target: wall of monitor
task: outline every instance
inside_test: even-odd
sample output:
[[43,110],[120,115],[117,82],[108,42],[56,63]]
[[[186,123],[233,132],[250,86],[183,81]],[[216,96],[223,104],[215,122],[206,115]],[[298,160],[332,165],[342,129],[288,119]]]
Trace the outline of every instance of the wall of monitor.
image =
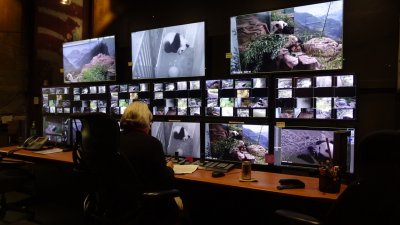
[[[223,12],[213,12],[206,3],[184,10],[177,4],[170,8],[173,13],[156,10],[150,13],[143,2],[144,10],[140,10],[128,4],[125,13],[121,13],[100,38],[95,38],[72,43],[65,43],[63,47],[64,74],[62,83],[41,88],[43,125],[43,132],[57,142],[70,142],[70,136],[63,135],[67,122],[68,114],[76,112],[101,112],[110,114],[118,119],[130,101],[141,100],[147,102],[154,115],[152,134],[162,141],[166,153],[205,159],[238,162],[246,157],[258,165],[293,166],[315,168],[319,160],[329,157],[328,152],[333,151],[333,132],[337,130],[350,130],[348,154],[349,168],[354,169],[354,145],[360,129],[359,119],[369,117],[360,114],[360,85],[373,88],[375,77],[365,72],[369,66],[359,62],[355,54],[357,48],[355,36],[349,28],[356,27],[351,17],[357,15],[348,12],[356,7],[351,3],[336,1],[329,2],[319,1],[257,3],[250,1],[241,7],[236,6],[231,2]],[[376,87],[385,92],[392,78],[391,72],[383,74]],[[90,54],[79,52],[82,46],[89,46]],[[93,61],[81,62],[88,54]],[[73,127],[67,127],[69,133],[73,133]],[[325,46],[318,50],[312,46]],[[361,126],[364,133],[366,124]],[[137,13],[128,12],[128,8]]]

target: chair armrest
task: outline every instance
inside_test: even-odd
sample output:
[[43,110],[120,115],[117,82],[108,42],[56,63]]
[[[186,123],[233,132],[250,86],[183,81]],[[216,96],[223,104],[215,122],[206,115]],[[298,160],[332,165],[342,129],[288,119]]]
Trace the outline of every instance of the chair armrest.
[[147,198],[157,198],[172,197],[176,197],[180,195],[180,191],[176,189],[168,189],[170,190],[165,190],[153,192],[146,192],[142,193],[142,197]]
[[277,210],[276,209],[275,214],[286,221],[290,221],[293,222],[289,224],[291,224],[294,222],[300,224],[320,225],[324,224],[323,223],[322,221],[316,218],[306,214],[301,213],[288,210]]

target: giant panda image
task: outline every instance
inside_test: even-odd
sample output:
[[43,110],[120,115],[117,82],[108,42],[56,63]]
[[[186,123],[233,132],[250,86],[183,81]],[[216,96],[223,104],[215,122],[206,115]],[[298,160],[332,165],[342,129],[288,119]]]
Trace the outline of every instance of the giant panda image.
[[184,36],[178,33],[174,32],[169,32],[171,33],[168,33],[164,36],[163,41],[164,49],[166,53],[175,53],[182,54],[189,46]]

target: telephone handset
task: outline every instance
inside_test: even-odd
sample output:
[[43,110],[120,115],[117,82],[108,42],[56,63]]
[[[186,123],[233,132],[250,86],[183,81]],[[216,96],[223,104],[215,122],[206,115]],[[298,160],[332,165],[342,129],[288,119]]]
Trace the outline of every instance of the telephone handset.
[[32,136],[26,139],[21,147],[25,149],[33,150],[37,150],[42,148],[44,146],[48,139],[48,137],[44,137]]

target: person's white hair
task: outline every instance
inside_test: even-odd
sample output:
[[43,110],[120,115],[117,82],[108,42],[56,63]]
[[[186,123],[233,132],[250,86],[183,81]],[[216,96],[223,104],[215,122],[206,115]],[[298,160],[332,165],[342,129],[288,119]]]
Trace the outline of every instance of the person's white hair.
[[133,128],[150,128],[151,121],[153,116],[146,103],[139,101],[135,101],[128,105],[128,106],[125,110],[120,120],[121,127],[122,129]]

